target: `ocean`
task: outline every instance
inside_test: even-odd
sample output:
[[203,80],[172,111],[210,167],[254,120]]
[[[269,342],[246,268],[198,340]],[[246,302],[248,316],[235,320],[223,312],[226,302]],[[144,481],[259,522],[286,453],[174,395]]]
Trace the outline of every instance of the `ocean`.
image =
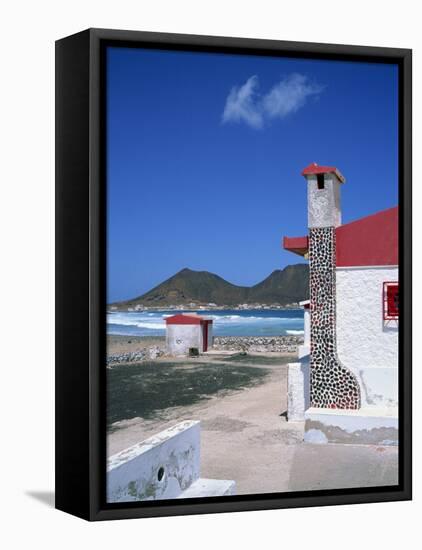
[[[195,312],[213,319],[213,335],[218,336],[269,336],[292,335],[302,335],[304,330],[303,309],[275,310],[259,309],[257,310],[199,310]],[[180,312],[173,310],[162,310],[158,311],[120,312],[108,312],[107,317],[107,333],[115,335],[160,336],[165,336],[165,317],[173,315]]]

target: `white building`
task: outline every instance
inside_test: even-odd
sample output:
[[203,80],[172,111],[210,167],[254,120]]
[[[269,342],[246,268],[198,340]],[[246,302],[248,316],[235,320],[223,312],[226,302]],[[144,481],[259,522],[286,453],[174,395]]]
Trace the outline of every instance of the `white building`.
[[184,313],[165,318],[166,324],[166,343],[168,353],[172,355],[184,355],[188,354],[190,348],[197,348],[199,352],[206,352],[212,345],[212,319],[192,313]]
[[[284,239],[284,248],[309,259],[310,277],[309,330],[305,329],[305,346],[299,352],[301,362],[292,365],[289,392],[292,417],[299,420],[302,413],[309,438],[331,441],[346,439],[351,442],[397,442],[398,370],[398,208],[394,207],[343,225],[341,221],[340,191],[345,179],[335,167],[325,167],[312,164],[302,172],[308,183],[308,236]],[[306,349],[306,332],[310,332],[308,349]]]

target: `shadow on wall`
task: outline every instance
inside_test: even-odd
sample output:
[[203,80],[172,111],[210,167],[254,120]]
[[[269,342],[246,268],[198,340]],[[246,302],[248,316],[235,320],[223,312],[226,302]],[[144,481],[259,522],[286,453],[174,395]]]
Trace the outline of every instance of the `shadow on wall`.
[[394,321],[384,321],[383,324],[383,329],[382,327],[383,332],[398,332],[398,322]]

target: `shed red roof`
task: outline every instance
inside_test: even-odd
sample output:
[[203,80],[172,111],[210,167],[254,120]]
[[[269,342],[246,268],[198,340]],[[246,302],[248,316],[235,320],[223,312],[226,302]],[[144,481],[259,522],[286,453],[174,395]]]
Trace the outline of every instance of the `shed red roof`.
[[[336,230],[336,267],[398,265],[398,207],[394,207],[340,226]],[[283,243],[284,249],[303,255],[308,251],[308,236],[292,238],[285,237]],[[306,248],[302,245],[306,244]]]
[[193,313],[191,314],[177,314],[173,316],[167,317],[165,320],[167,324],[189,325],[192,324],[207,324],[212,323],[212,319],[209,319]]
[[334,173],[341,182],[345,184],[345,178],[336,167],[330,166],[321,166],[316,163],[312,163],[302,170],[301,176],[304,176],[318,174],[330,173]]

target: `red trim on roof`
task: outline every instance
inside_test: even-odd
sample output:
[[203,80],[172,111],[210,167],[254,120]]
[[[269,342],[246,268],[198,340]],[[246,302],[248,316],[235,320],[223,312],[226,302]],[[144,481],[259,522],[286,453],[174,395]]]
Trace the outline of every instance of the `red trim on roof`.
[[[394,207],[346,224],[338,227],[336,231],[336,267],[398,265],[398,207]],[[308,251],[308,237],[284,237],[283,246],[286,250],[303,255]]]
[[321,174],[330,173],[334,173],[343,184],[346,181],[344,177],[336,167],[330,166],[320,166],[316,163],[312,163],[306,167],[301,173],[302,176]]
[[198,315],[194,314],[177,314],[170,317],[165,318],[166,324],[190,325],[197,325],[201,324],[203,325],[212,323],[212,319],[207,319]]
[[307,253],[308,249],[308,236],[303,237],[283,237],[283,248],[297,254],[303,256]]

